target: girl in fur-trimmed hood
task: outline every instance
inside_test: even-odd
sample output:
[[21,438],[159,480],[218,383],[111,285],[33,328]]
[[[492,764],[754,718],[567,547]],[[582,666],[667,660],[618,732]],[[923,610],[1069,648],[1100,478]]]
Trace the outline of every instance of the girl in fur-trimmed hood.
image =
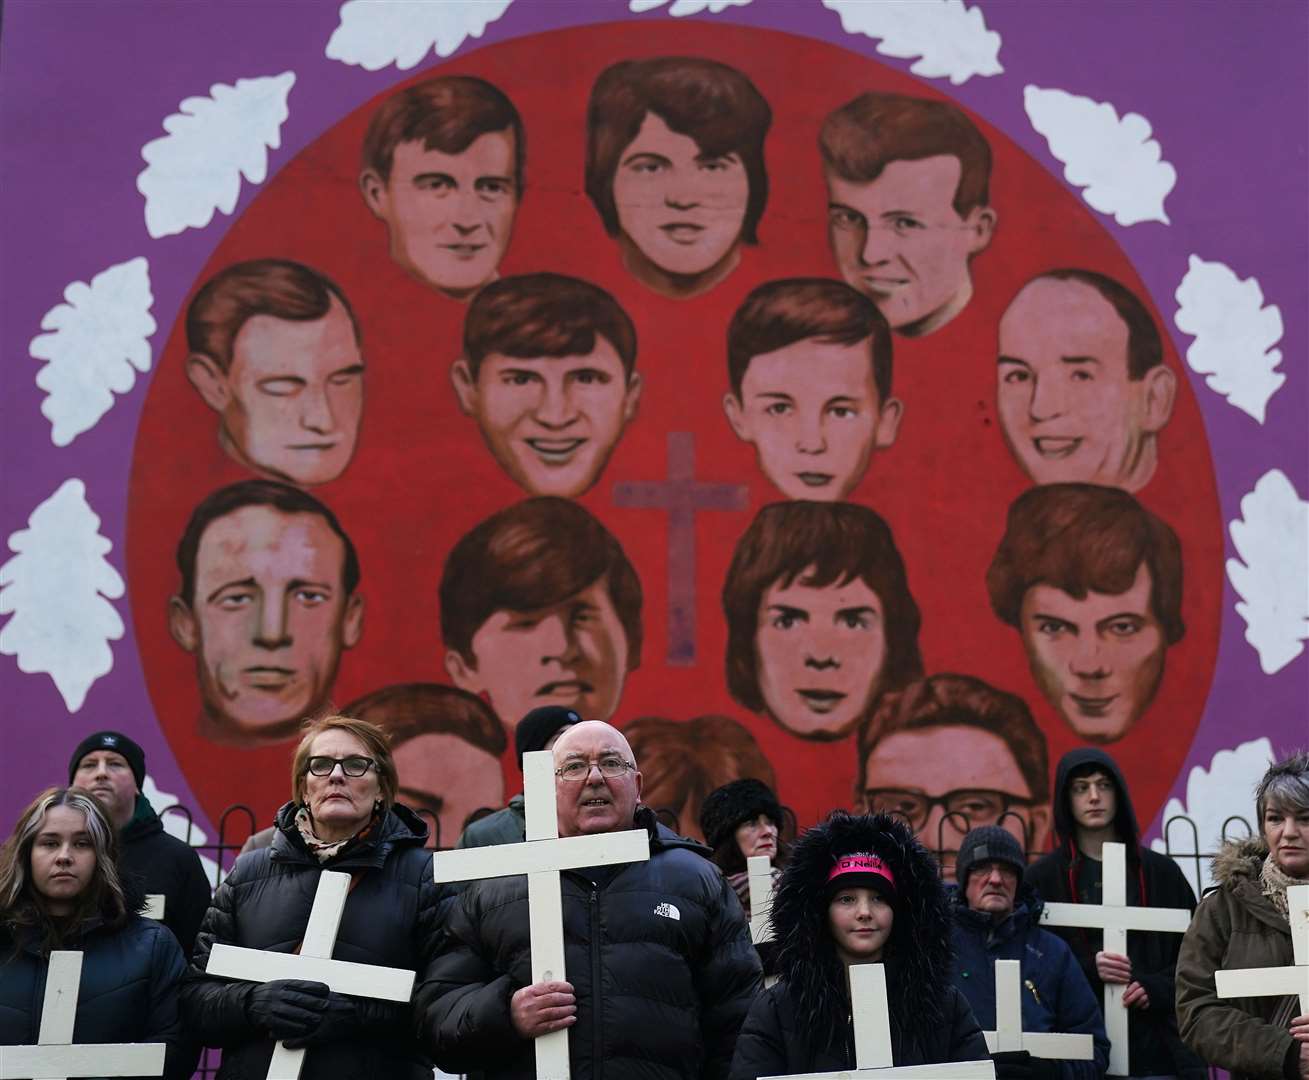
[[952,955],[947,899],[933,859],[901,822],[883,814],[856,816],[837,810],[797,841],[775,894],[771,914],[778,950],[779,981],[756,998],[739,1036],[731,1073],[732,1080],[754,1080],[759,1077],[856,1067],[847,967],[857,963],[885,963],[894,1064],[909,1065],[988,1058],[985,1041],[969,1006],[950,981]]

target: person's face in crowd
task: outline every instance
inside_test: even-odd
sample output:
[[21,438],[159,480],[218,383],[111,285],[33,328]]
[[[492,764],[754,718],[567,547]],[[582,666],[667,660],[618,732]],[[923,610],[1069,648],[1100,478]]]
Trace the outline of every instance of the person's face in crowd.
[[[301,779],[301,798],[312,818],[315,835],[321,840],[336,841],[354,836],[368,824],[380,795],[380,784],[375,764],[358,777],[347,776],[339,760],[324,777],[309,771]],[[315,757],[346,759],[354,757],[373,761],[372,756],[366,744],[349,731],[335,728],[321,732],[310,744],[309,760],[311,765]]]
[[414,277],[454,299],[464,299],[497,277],[497,268],[510,241],[520,194],[516,189],[514,140],[511,129],[481,134],[462,152],[451,154],[428,148],[419,140],[399,143],[395,148],[389,178],[385,181],[373,170],[364,170],[359,182],[367,205],[388,227],[391,258]]
[[1147,482],[1155,467],[1154,440],[1171,416],[1175,392],[1175,376],[1165,365],[1157,365],[1137,381],[1128,376],[1128,326],[1106,298],[1086,283],[1045,278],[1026,285],[1004,315],[999,326],[997,406],[1005,439],[1022,468],[1035,483],[1084,482],[1137,490]]
[[1309,808],[1301,807],[1293,809],[1273,802],[1265,806],[1262,824],[1263,835],[1275,865],[1284,873],[1296,879],[1309,878]]
[[133,816],[138,788],[128,760],[116,751],[96,750],[84,756],[78,764],[73,780],[73,784],[88,791],[97,799],[116,828],[122,828]]
[[1167,646],[1163,631],[1151,608],[1152,579],[1148,567],[1142,563],[1129,590],[1120,594],[1104,594],[1091,591],[1080,601],[1057,587],[1041,584],[1029,587],[1022,601],[1020,625],[1031,671],[1043,694],[1081,738],[1100,744],[1121,738],[1138,720],[1155,695],[1164,672]]
[[30,866],[33,889],[44,899],[50,915],[61,916],[72,914],[77,899],[90,884],[96,868],[96,853],[84,812],[69,806],[53,806],[47,810],[31,849]]
[[329,698],[342,649],[355,646],[362,636],[363,600],[357,593],[346,597],[343,583],[344,543],[318,513],[287,513],[268,506],[246,506],[212,522],[202,533],[196,558],[194,598],[175,596],[170,603],[170,630],[177,643],[196,656],[199,688],[214,736],[248,743],[285,738],[303,719],[318,712]]
[[301,321],[256,314],[244,323],[233,340],[231,364],[225,373],[204,353],[189,356],[186,373],[196,390],[221,417],[220,442],[234,460],[258,472],[307,488],[339,478],[349,464],[356,448],[364,403],[364,364],[349,313],[335,296],[326,315],[317,320]]
[[1008,862],[993,860],[979,863],[970,868],[965,889],[965,897],[968,907],[972,910],[988,913],[997,921],[1008,915],[1014,908],[1019,879],[1018,871]]
[[617,709],[628,669],[628,640],[604,577],[565,600],[544,609],[522,612],[503,610],[493,613],[473,634],[471,663],[452,649],[446,656],[446,668],[456,686],[473,694],[485,694],[500,718],[508,724],[540,705],[563,705],[589,717],[610,718]]
[[846,345],[807,339],[752,358],[742,378],[741,398],[730,392],[723,398],[727,418],[738,438],[755,446],[759,467],[772,484],[789,498],[834,501],[844,499],[862,479],[874,450],[889,447],[896,438],[903,406],[896,398],[881,401],[873,377],[870,339]]
[[768,816],[762,813],[739,824],[734,831],[735,840],[743,857],[765,856],[771,859],[777,855],[778,825]]
[[628,424],[636,415],[641,389],[640,373],[627,374],[614,345],[597,334],[595,348],[584,356],[519,358],[492,353],[483,358],[475,381],[466,360],[457,361],[452,375],[461,410],[476,419],[486,443],[498,463],[521,486],[534,495],[579,496],[595,484]]
[[975,207],[963,218],[952,206],[961,176],[961,162],[951,154],[889,163],[876,180],[866,183],[845,180],[830,171],[826,174],[829,199],[829,240],[841,275],[852,286],[874,301],[892,328],[907,336],[925,335],[944,325],[962,310],[972,296],[969,259],[989,244],[997,215],[988,207]]
[[861,886],[843,886],[837,890],[829,903],[828,925],[837,953],[846,964],[879,962],[883,957],[883,951],[890,937],[894,921],[894,909],[879,890]]
[[971,725],[947,724],[894,732],[876,743],[863,766],[862,808],[867,812],[884,812],[902,817],[927,849],[941,852],[944,873],[951,876],[960,842],[971,828],[997,823],[1010,832],[1026,850],[1043,850],[1050,818],[1049,803],[1033,804],[1031,790],[1010,747],[1001,736]]
[[628,267],[638,279],[660,292],[670,279],[694,282],[690,291],[702,291],[729,274],[739,260],[739,241],[749,198],[749,183],[743,162],[735,152],[720,156],[706,155],[693,138],[672,131],[658,114],[647,113],[635,139],[623,150],[613,180],[613,196]]
[[557,770],[575,761],[591,765],[584,780],[572,781],[556,776],[557,817],[560,836],[582,835],[615,831],[631,828],[642,789],[642,775],[637,768],[626,768],[616,777],[604,777],[598,766],[608,762],[624,762],[635,766],[634,756],[625,737],[610,725],[597,721],[587,721],[567,729],[554,745],[552,752]]
[[766,590],[760,603],[758,627],[755,642],[759,688],[769,714],[785,729],[803,738],[832,739],[847,735],[864,715],[879,688],[887,652],[882,600],[861,578],[817,588],[804,583],[812,566],[787,585],[781,578]]
[[455,734],[431,732],[417,735],[394,747],[392,753],[399,779],[398,801],[413,808],[431,812],[439,825],[439,846],[451,847],[462,831],[464,822],[472,812],[483,807],[500,808],[504,799],[504,785],[499,760],[496,756]]
[[1116,783],[1106,772],[1097,771],[1072,779],[1068,785],[1069,807],[1074,821],[1079,828],[1094,831],[1110,828],[1114,822],[1116,810]]

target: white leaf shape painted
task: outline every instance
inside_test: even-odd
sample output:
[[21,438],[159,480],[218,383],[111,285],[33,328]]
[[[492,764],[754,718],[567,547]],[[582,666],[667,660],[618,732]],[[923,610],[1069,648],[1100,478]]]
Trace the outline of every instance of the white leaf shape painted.
[[158,238],[209,225],[216,210],[230,215],[239,197],[242,176],[251,184],[261,184],[267,176],[268,150],[280,148],[281,128],[289,116],[288,96],[297,76],[289,71],[279,75],[236,80],[235,86],[219,83],[211,87],[210,96],[185,98],[177,111],[162,122],[167,135],[145,144],[141,153],[148,166],[137,177],[137,188],[145,198],[145,220],[150,237]]
[[99,533],[100,519],[86,502],[84,483],[79,479],[68,479],[31,513],[27,528],[13,533],[7,542],[14,555],[0,567],[0,615],[13,615],[0,631],[0,654],[17,657],[20,671],[49,673],[71,714],[82,708],[91,684],[113,668],[113,654],[108,642],[122,638],[125,625],[110,600],[124,596],[124,581],[105,557],[113,544]]
[[1246,624],[1246,641],[1257,651],[1263,673],[1271,675],[1281,670],[1304,651],[1304,642],[1309,636],[1309,502],[1300,498],[1288,477],[1278,469],[1267,471],[1240,503],[1242,518],[1232,521],[1228,530],[1239,557],[1226,560],[1228,579],[1242,599],[1234,607]]
[[909,70],[916,75],[933,78],[947,78],[956,86],[974,76],[994,76],[1004,72],[997,55],[1002,44],[1000,34],[987,28],[981,9],[977,6],[969,7],[961,0],[822,0],[823,6],[838,13],[844,32],[880,39],[876,50],[883,55],[904,59],[918,58]]
[[[674,0],[666,14],[673,17],[681,17],[703,13],[719,14],[731,7],[748,5],[752,0]],[[647,12],[667,5],[668,0],[629,0],[629,11],[636,14]]]
[[56,446],[66,446],[82,433],[93,428],[114,404],[114,394],[125,394],[134,387],[137,372],[149,372],[153,360],[149,340],[158,327],[150,313],[153,302],[147,259],[140,257],[110,267],[94,276],[90,284],[75,280],[64,289],[64,301],[50,309],[40,322],[43,332],[30,342],[29,355],[45,363],[34,379],[38,387],[47,393],[40,410],[52,425],[51,439]]
[[1119,225],[1128,226],[1150,220],[1169,223],[1163,201],[1177,181],[1175,168],[1162,158],[1162,146],[1151,137],[1152,128],[1146,117],[1130,112],[1120,118],[1114,106],[1056,89],[1043,89],[1029,84],[1024,91],[1024,107],[1034,128],[1046,138],[1052,155],[1065,165],[1064,176],[1073,185],[1084,189],[1082,195],[1088,204],[1101,213],[1112,215]]
[[441,57],[450,57],[469,37],[480,38],[490,24],[503,16],[514,0],[349,0],[340,7],[338,25],[324,50],[329,59],[375,71],[393,64],[402,71],[413,68],[433,50]]
[[[165,832],[195,848],[207,845],[209,841],[206,832],[193,822],[188,815],[181,813],[166,813],[170,808],[180,805],[180,800],[176,795],[160,789],[151,775],[146,773],[141,792],[159,817]],[[208,882],[212,884],[221,883],[218,863],[197,851]]]
[[[1255,828],[1254,789],[1276,755],[1267,736],[1216,752],[1208,770],[1200,766],[1193,767],[1187,780],[1185,804],[1173,797],[1165,805],[1161,820],[1168,831],[1168,844],[1162,837],[1151,840],[1151,849],[1162,854],[1169,850],[1198,895],[1215,883],[1210,872],[1211,860],[1201,858],[1199,878],[1194,854],[1214,855],[1223,839],[1242,839]],[[1194,835],[1186,822],[1174,822],[1169,828],[1168,821],[1179,816],[1189,817],[1197,826]]]
[[1286,382],[1286,374],[1276,371],[1282,360],[1282,351],[1272,347],[1283,337],[1283,320],[1277,305],[1264,306],[1264,293],[1256,278],[1240,279],[1227,265],[1190,255],[1187,273],[1175,293],[1179,308],[1173,320],[1179,329],[1195,339],[1185,354],[1189,367],[1205,377],[1206,385],[1262,424],[1269,399]]

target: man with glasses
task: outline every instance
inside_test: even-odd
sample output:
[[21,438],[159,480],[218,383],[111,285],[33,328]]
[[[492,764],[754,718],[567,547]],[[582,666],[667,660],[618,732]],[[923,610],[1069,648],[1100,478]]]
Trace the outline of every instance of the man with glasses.
[[860,731],[855,806],[866,812],[880,811],[901,816],[928,849],[938,853],[946,876],[952,874],[960,840],[973,827],[997,824],[1010,831],[1026,850],[1042,850],[1049,826],[1048,761],[1045,738],[1024,701],[968,675],[940,674],[914,683],[899,692],[885,697],[869,723]]
[[[1102,904],[1102,849],[1105,842],[1121,842],[1127,847],[1127,905],[1196,910],[1196,899],[1189,883],[1173,860],[1139,845],[1139,828],[1125,780],[1115,761],[1101,749],[1083,748],[1064,754],[1057,766],[1054,805],[1054,825],[1058,847],[1029,867],[1024,877],[1046,901]],[[1123,1001],[1129,1009],[1129,1058],[1133,1076],[1204,1078],[1207,1072],[1199,1059],[1181,1044],[1176,1021],[1174,991],[1176,962],[1182,939],[1179,933],[1130,931],[1127,955],[1103,951],[1101,930],[1059,927],[1056,931],[1070,944],[1098,1000],[1102,1002],[1104,982],[1126,984]]]
[[523,876],[473,882],[451,911],[447,947],[415,995],[422,1033],[437,1065],[448,1072],[472,1071],[485,1080],[533,1076],[533,1038],[568,1027],[573,1078],[587,1080],[600,1074],[725,1080],[738,1031],[760,982],[760,966],[739,901],[699,843],[676,836],[639,803],[643,778],[625,736],[605,722],[587,721],[568,728],[553,746],[559,836],[564,837],[644,828],[650,836],[650,860],[561,872],[566,969],[558,979],[532,984],[527,881]]

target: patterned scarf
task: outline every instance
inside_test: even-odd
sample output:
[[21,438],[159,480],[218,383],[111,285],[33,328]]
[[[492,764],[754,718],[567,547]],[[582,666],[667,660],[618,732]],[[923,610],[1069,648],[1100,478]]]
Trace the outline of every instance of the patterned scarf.
[[1302,885],[1309,885],[1309,879],[1294,878],[1282,871],[1276,864],[1273,858],[1270,854],[1264,860],[1260,875],[1261,889],[1263,894],[1272,904],[1282,917],[1289,922],[1289,909],[1286,889],[1291,886]]
[[376,819],[376,814],[358,834],[339,841],[331,842],[321,840],[314,834],[312,820],[307,807],[301,806],[297,811],[294,819],[298,830],[308,849],[322,864],[336,855],[348,844],[367,835]]

